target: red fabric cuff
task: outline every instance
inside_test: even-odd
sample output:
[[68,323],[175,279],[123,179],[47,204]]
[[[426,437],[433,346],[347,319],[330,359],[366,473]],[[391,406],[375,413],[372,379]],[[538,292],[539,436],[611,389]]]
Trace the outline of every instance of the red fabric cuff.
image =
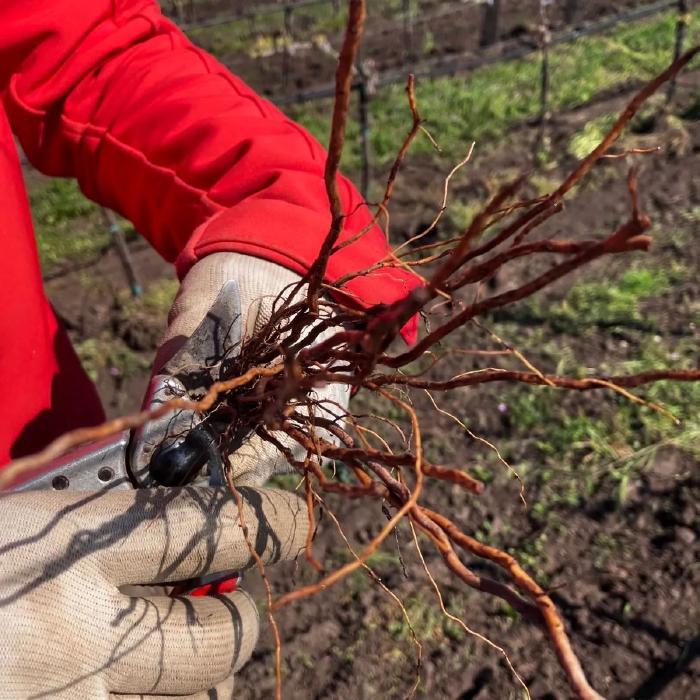
[[[326,221],[304,207],[294,207],[288,202],[276,200],[250,200],[218,213],[195,231],[176,261],[178,275],[182,278],[193,264],[207,255],[217,252],[236,252],[262,258],[281,265],[300,274],[305,274],[318,256],[319,241],[330,225],[330,214]],[[379,303],[390,304],[402,298],[420,285],[420,279],[405,267],[393,266],[378,269],[349,281],[343,287],[344,301],[354,301],[359,308],[368,308]],[[382,230],[375,226],[357,242],[339,251],[329,259],[326,279],[329,283],[351,272],[367,269],[386,255],[387,248]],[[409,344],[416,342],[419,320],[415,317],[402,328],[402,337]],[[279,231],[280,221],[284,224],[285,231]],[[347,239],[351,234],[346,232],[340,240]]]

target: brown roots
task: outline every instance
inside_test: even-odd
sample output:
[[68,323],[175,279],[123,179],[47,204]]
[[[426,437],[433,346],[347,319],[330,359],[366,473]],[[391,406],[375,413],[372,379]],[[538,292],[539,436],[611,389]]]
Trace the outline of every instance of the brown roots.
[[[135,426],[177,407],[194,409],[231,426],[221,443],[222,452],[254,432],[283,452],[302,478],[312,525],[324,491],[351,498],[382,500],[391,512],[378,535],[342,567],[327,573],[313,555],[311,538],[305,553],[319,580],[275,598],[268,587],[270,616],[281,607],[322,591],[361,567],[404,519],[431,542],[453,575],[469,587],[502,599],[544,631],[552,645],[575,696],[586,699],[601,698],[587,681],[553,600],[509,554],[477,541],[446,514],[433,511],[423,503],[432,481],[444,481],[462,488],[466,497],[478,496],[484,485],[462,469],[430,463],[423,454],[420,421],[405,392],[419,388],[437,393],[489,382],[519,382],[547,386],[553,390],[612,391],[656,410],[666,410],[630,393],[635,388],[658,380],[699,381],[700,370],[671,369],[626,376],[592,376],[584,379],[543,374],[526,362],[528,372],[489,366],[451,376],[440,376],[442,356],[437,345],[464,324],[528,297],[590,263],[605,256],[648,249],[650,220],[639,208],[635,171],[629,170],[630,215],[614,231],[582,241],[534,237],[542,223],[561,211],[564,198],[602,158],[623,156],[610,150],[642,103],[683,68],[700,50],[691,50],[637,93],[602,141],[550,194],[528,202],[516,198],[526,178],[519,178],[496,193],[461,235],[447,241],[418,245],[425,231],[372,267],[343,277],[336,286],[381,267],[404,265],[425,282],[405,298],[393,304],[360,310],[325,282],[327,261],[337,249],[344,216],[335,184],[344,136],[352,69],[364,17],[364,1],[351,0],[346,43],[340,56],[335,107],[326,177],[333,224],[317,261],[305,278],[307,292],[300,296],[298,287],[280,296],[269,323],[242,346],[240,354],[225,363],[222,380],[212,385],[205,395],[175,400],[154,410],[64,436],[39,454],[13,464],[0,478],[1,484],[82,442]],[[407,438],[395,423],[398,447],[374,440],[368,423],[336,406],[322,405],[313,390],[335,381],[370,392],[395,405],[411,427]],[[425,314],[435,303],[442,304],[438,322],[413,347],[398,353],[391,350],[403,326],[416,314]],[[533,261],[531,277],[507,291],[483,298],[484,283],[513,260]],[[411,76],[407,89],[413,124],[391,172],[376,218],[383,216],[405,153],[422,127]],[[473,558],[489,560],[503,572],[508,584],[476,574],[464,561]],[[350,468],[351,482],[340,481],[324,466],[326,460],[340,460]],[[523,357],[513,350],[475,350],[464,351],[485,361],[504,355]],[[276,627],[278,698],[281,694],[279,638]],[[458,295],[466,287],[478,291],[469,304]]]

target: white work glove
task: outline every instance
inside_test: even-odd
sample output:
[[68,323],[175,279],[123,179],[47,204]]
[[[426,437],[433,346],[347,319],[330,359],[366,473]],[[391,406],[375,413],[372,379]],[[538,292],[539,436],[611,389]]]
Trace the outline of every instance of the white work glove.
[[[236,280],[240,289],[244,339],[262,328],[270,318],[276,299],[284,292],[288,293],[301,278],[298,274],[274,263],[250,256],[234,253],[214,253],[197,262],[184,278],[169,315],[168,326],[153,364],[156,371],[172,357],[192,334],[204,318],[227,281]],[[292,467],[278,450],[257,435],[253,435],[229,458],[235,483],[239,485],[260,486],[273,475],[291,471]],[[349,386],[335,383],[318,388],[315,392],[317,399],[324,402],[318,410],[320,416],[333,420],[343,413],[349,403]],[[296,442],[280,433],[274,433],[275,437],[294,452],[296,458],[302,458],[305,452]],[[329,336],[333,331],[328,331],[318,337],[317,343]],[[307,294],[304,286],[296,298],[301,299]],[[331,439],[330,435],[324,432],[324,437]]]
[[[214,597],[127,596],[119,587],[176,581],[253,565],[241,526],[238,507],[226,489],[186,488],[93,493],[37,491],[0,494],[0,699],[53,698],[64,700],[101,700],[168,696],[231,699],[233,674],[248,660],[259,635],[259,622],[255,603],[242,591]],[[308,526],[305,504],[288,492],[242,489],[243,515],[250,541],[265,562],[294,558],[305,545]]]

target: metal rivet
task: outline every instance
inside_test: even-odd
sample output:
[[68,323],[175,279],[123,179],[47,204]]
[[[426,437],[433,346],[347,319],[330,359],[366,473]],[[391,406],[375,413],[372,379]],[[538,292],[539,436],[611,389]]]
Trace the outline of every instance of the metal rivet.
[[68,488],[70,483],[68,478],[64,475],[60,475],[55,477],[52,481],[52,486],[54,490],[64,490]]
[[98,472],[98,478],[101,482],[105,483],[110,481],[114,477],[114,473],[112,469],[108,467],[102,467]]

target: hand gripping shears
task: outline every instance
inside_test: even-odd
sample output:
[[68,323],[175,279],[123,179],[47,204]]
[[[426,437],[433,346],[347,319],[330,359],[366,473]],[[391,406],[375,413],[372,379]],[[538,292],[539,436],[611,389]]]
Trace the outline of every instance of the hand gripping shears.
[[[37,472],[21,476],[9,489],[18,491],[41,489],[93,491],[162,486],[180,486],[198,479],[197,483],[218,486],[224,484],[223,471],[218,446],[224,426],[217,426],[215,421],[203,421],[201,415],[189,410],[175,410],[135,430],[126,430],[104,440],[83,446],[41,467]],[[234,280],[225,284],[202,322],[182,347],[151,380],[144,405],[154,407],[176,397],[186,398],[203,394],[212,383],[218,380],[224,358],[228,360],[239,353],[242,334],[241,304],[238,286]]]
[[[104,440],[83,446],[43,466],[36,472],[23,476],[10,487],[11,491],[46,489],[98,492],[113,489],[146,488],[160,486],[181,486],[197,479],[197,485],[221,486],[224,482],[223,467],[217,446],[221,435],[215,422],[202,420],[201,416],[192,411],[177,410],[132,431],[126,430]],[[151,380],[144,405],[154,407],[173,398],[201,395],[219,377],[223,360],[235,357],[240,351],[242,328],[240,293],[236,281],[229,281],[225,285],[204,319],[184,345]],[[215,595],[236,590],[241,574],[231,571],[182,582],[174,587],[170,595]]]

